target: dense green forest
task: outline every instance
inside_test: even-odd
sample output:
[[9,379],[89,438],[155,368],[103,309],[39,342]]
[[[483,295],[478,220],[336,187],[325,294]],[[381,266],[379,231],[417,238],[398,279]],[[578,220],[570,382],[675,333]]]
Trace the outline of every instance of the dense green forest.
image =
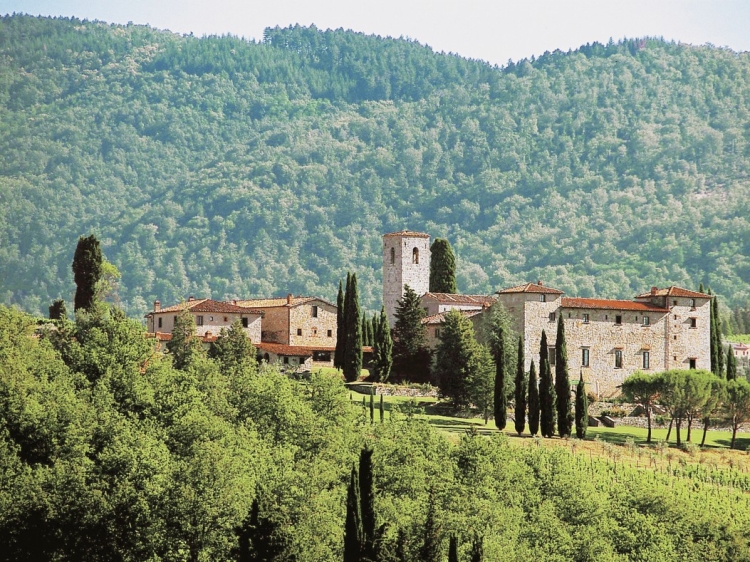
[[[309,381],[294,381],[270,367],[235,361],[229,345],[208,356],[196,349],[178,370],[143,337],[143,328],[117,309],[99,303],[72,321],[61,320],[40,329],[32,316],[0,305],[0,560],[117,561],[237,561],[240,535],[263,552],[253,559],[305,562],[334,562],[343,558],[347,484],[362,447],[372,447],[372,493],[379,562],[445,560],[449,536],[457,536],[460,560],[468,560],[472,543],[481,542],[485,561],[750,561],[750,478],[743,472],[677,464],[661,470],[637,468],[556,447],[520,446],[499,433],[490,438],[467,432],[457,443],[407,410],[371,424],[367,409],[352,405],[340,377],[314,374]],[[427,542],[434,557],[425,557]]]
[[556,52],[501,68],[433,51],[415,42],[308,28],[268,29],[260,44],[231,37],[194,38],[137,26],[13,15],[0,20],[0,301],[39,314],[58,296],[71,302],[70,263],[78,235],[96,233],[110,259],[123,273],[118,295],[128,315],[143,315],[154,298],[171,304],[190,294],[217,299],[291,293],[333,297],[344,270],[356,271],[364,308],[380,309],[381,233],[408,228],[450,239],[456,252],[459,290],[479,294],[538,277],[572,295],[629,298],[653,285],[709,286],[731,307],[750,302],[750,55],[707,46],[697,47],[649,39],[587,45],[573,52]]

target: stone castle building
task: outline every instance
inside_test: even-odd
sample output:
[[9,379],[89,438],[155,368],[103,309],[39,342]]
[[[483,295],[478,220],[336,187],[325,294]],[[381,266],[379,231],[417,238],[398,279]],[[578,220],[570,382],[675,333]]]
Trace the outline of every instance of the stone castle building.
[[636,371],[655,372],[679,368],[710,369],[710,320],[711,296],[674,286],[663,289],[655,288],[630,300],[565,297],[563,291],[546,286],[540,281],[500,290],[494,295],[449,295],[429,292],[429,253],[424,254],[424,248],[429,248],[429,234],[403,231],[384,235],[383,298],[389,320],[393,319],[397,300],[403,296],[403,285],[407,284],[420,294],[427,316],[423,319],[431,346],[437,345],[445,311],[457,309],[477,324],[493,303],[502,304],[512,317],[516,333],[523,335],[527,371],[532,360],[539,366],[539,350],[542,330],[546,332],[550,358],[554,358],[557,321],[561,315],[565,325],[569,372],[572,380],[581,374],[591,390],[601,396],[615,395],[626,377]]

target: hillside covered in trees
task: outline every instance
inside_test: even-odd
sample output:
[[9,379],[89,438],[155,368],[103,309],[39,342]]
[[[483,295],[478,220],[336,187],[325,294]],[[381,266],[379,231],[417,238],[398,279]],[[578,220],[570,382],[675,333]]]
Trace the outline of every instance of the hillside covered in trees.
[[190,38],[144,27],[13,15],[0,20],[0,301],[39,314],[58,296],[71,301],[70,263],[78,235],[95,233],[123,275],[118,294],[128,314],[142,315],[154,298],[171,304],[190,294],[219,299],[290,293],[333,297],[343,271],[356,271],[364,307],[380,308],[381,233],[408,228],[448,238],[456,250],[461,292],[483,293],[537,277],[573,295],[629,298],[653,285],[709,286],[733,307],[750,301],[750,56],[708,46],[694,47],[648,39],[589,45],[498,68],[434,51],[415,42],[308,28],[268,29],[261,44],[230,37]]

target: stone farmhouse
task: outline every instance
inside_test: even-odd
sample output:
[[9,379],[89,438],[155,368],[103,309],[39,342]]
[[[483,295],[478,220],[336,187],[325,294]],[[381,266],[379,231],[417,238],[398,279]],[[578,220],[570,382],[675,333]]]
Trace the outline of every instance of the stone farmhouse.
[[390,322],[395,322],[396,302],[403,297],[403,287],[407,284],[421,296],[427,315],[424,319],[430,345],[437,345],[445,311],[457,309],[478,324],[490,306],[496,302],[502,304],[513,318],[515,331],[523,335],[527,371],[532,360],[539,366],[539,348],[542,330],[546,332],[550,355],[554,359],[557,320],[561,315],[565,325],[569,372],[572,379],[581,374],[592,391],[601,396],[615,395],[624,379],[635,371],[654,372],[679,368],[710,369],[710,295],[672,286],[664,289],[655,288],[630,300],[565,297],[563,291],[546,286],[540,281],[503,289],[491,296],[438,294],[429,292],[429,234],[402,231],[383,235],[383,299]]
[[[193,315],[196,325],[196,332],[206,346],[215,341],[222,328],[229,328],[235,320],[240,319],[243,329],[258,351],[261,358],[271,363],[277,362],[295,369],[309,369],[315,366],[332,366],[337,336],[337,306],[319,297],[294,297],[290,293],[287,297],[241,300],[226,302],[190,297],[185,302],[161,309],[160,301],[155,301],[153,311],[146,315],[148,332],[159,341],[169,341],[177,315],[183,309],[187,309]],[[365,353],[371,352],[371,348],[362,348]]]

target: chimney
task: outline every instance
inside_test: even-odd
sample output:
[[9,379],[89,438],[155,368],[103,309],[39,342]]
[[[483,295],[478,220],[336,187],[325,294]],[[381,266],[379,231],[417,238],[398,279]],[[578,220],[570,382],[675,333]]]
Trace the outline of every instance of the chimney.
[[195,299],[196,298],[192,295],[191,294],[188,298],[188,302],[194,301]]
[[542,280],[538,280],[537,284],[540,286],[543,286],[543,282]]
[[287,304],[290,305],[292,304],[292,300],[293,296],[290,292],[287,296]]
[[234,299],[232,300],[232,304],[236,306],[237,305],[237,301],[238,300]]
[[155,300],[153,304],[153,311],[155,312],[159,312],[161,309],[161,304],[159,300]]
[[212,336],[212,332],[210,331],[206,331],[204,335],[204,337],[209,338]]
[[651,295],[654,296],[657,294],[658,288],[654,286],[652,286],[651,289]]

